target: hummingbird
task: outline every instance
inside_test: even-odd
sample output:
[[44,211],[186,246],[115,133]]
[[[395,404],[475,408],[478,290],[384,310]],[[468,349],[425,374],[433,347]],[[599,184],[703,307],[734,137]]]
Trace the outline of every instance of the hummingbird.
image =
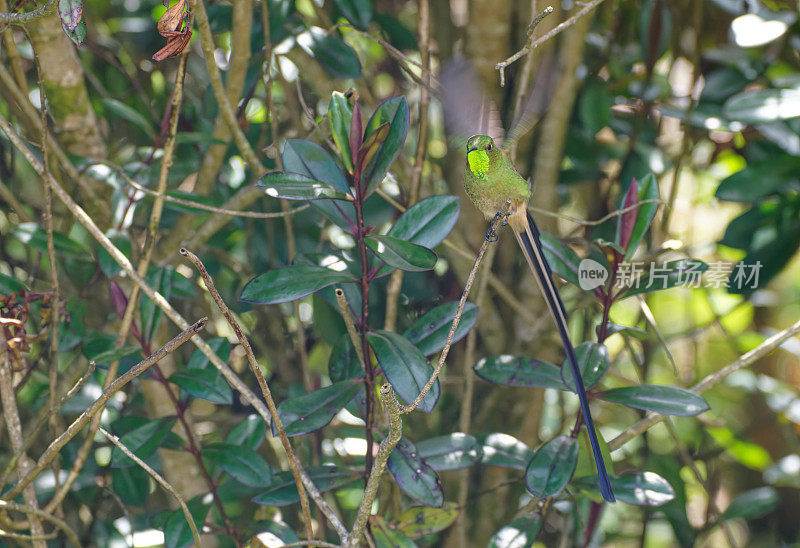
[[517,171],[502,149],[498,147],[489,135],[476,134],[467,140],[467,159],[464,176],[466,193],[477,208],[488,220],[494,218],[505,208],[506,202],[511,200],[507,215],[507,223],[511,228],[546,301],[555,322],[575,380],[576,388],[595,460],[601,493],[606,501],[615,502],[594,426],[582,378],[568,330],[566,309],[554,284],[551,269],[544,255],[537,226],[527,210],[527,205],[531,195],[531,186]]

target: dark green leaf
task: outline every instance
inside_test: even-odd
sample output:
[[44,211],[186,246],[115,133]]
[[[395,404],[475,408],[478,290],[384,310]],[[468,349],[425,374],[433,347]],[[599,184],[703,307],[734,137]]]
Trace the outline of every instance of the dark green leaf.
[[83,0],[58,0],[58,13],[63,26],[68,30],[73,31],[80,23],[83,18]]
[[[24,244],[44,253],[47,254],[47,237],[46,232],[35,223],[31,222],[27,223],[22,223],[12,228],[11,233]],[[91,255],[82,245],[63,234],[54,231],[53,236],[54,249],[56,253],[67,258],[75,259],[83,261],[88,261],[92,260]]]
[[[272,488],[251,500],[258,504],[272,506],[283,506],[299,502],[299,497],[294,478],[291,472],[279,472],[273,475]],[[307,468],[308,476],[321,492],[326,492],[351,483],[360,477],[360,473],[329,465]]]
[[131,123],[143,131],[145,135],[152,138],[154,126],[152,122],[143,116],[139,111],[116,99],[108,97],[101,100],[108,112]]
[[345,79],[350,78],[355,79],[361,75],[361,68],[359,60],[354,49],[337,36],[330,34],[314,35],[311,50],[314,57],[332,77]]
[[800,157],[788,155],[779,155],[763,161],[750,163],[743,169],[722,180],[715,194],[716,198],[722,200],[749,203],[757,199],[780,191],[797,179],[797,175],[800,170]]
[[408,537],[413,539],[417,539],[423,536],[437,533],[446,529],[452,525],[458,517],[460,509],[455,503],[445,503],[441,508],[419,507],[414,507],[407,509],[389,523],[389,528],[399,531]]
[[389,122],[390,126],[387,136],[370,165],[365,169],[364,180],[366,184],[366,195],[370,194],[383,179],[386,173],[401,151],[406,138],[409,122],[409,108],[405,96],[390,98],[380,105],[369,121],[365,129],[365,140],[384,123]]
[[566,436],[559,436],[543,444],[535,453],[528,466],[525,473],[525,484],[529,492],[540,498],[545,498],[557,494],[567,485],[573,474],[577,464],[579,447],[576,439]]
[[87,359],[95,362],[99,366],[109,364],[114,361],[119,360],[123,358],[140,352],[140,348],[131,346],[127,346],[119,349],[113,349],[98,353],[87,357]]
[[[641,340],[645,340],[647,337],[647,333],[645,330],[629,326],[624,326],[609,322],[606,333],[607,337],[618,333],[632,337]],[[600,326],[598,325],[596,329],[599,334],[600,331]]]
[[[105,234],[113,244],[130,260],[132,256],[132,244],[130,238],[126,232],[111,229]],[[101,269],[108,279],[112,277],[122,270],[122,268],[101,245],[98,249],[97,258]]]
[[[350,380],[339,382],[304,395],[284,401],[277,407],[287,435],[292,436],[306,433],[321,429],[327,425],[339,411],[354,398],[360,387],[360,383]],[[277,435],[276,431],[272,432]]]
[[399,21],[397,17],[382,13],[375,13],[374,18],[380,27],[386,34],[390,43],[401,51],[404,50],[417,49],[417,40],[415,34]]
[[336,5],[348,21],[361,30],[366,30],[367,26],[372,19],[373,11],[372,2],[369,0],[335,0]]
[[330,186],[342,193],[349,193],[350,189],[346,179],[338,165],[328,152],[317,144],[308,141],[296,139],[291,139],[286,141],[282,154],[283,167],[285,171],[304,175]]
[[[189,546],[193,543],[193,536],[190,527],[182,510],[178,509],[171,512],[164,527],[164,544],[165,548],[185,548]],[[209,509],[211,505],[210,501],[204,502],[204,496],[199,496],[192,499],[186,503],[197,530],[202,533],[202,527]]]
[[492,433],[476,437],[481,445],[481,451],[482,455],[481,460],[482,464],[487,465],[499,466],[522,471],[526,469],[534,453],[529,447],[522,442],[511,436],[503,433]]
[[444,499],[442,486],[437,474],[419,455],[417,450],[413,443],[402,437],[397,445],[390,455],[387,464],[389,470],[392,474],[403,492],[417,502],[426,506],[435,507],[443,507]]
[[776,508],[779,502],[779,497],[775,488],[767,486],[750,490],[740,494],[732,501],[721,517],[722,520],[737,519],[751,519],[761,517],[769,513]]
[[611,120],[611,107],[613,102],[608,92],[608,85],[601,80],[593,79],[585,87],[579,101],[579,110],[581,120],[588,130],[593,135],[609,124]]
[[68,29],[62,24],[62,29],[65,33],[76,46],[81,46],[84,42],[86,38],[87,33],[87,29],[84,16],[82,17],[78,25],[72,30]]
[[[403,335],[418,348],[424,355],[428,356],[443,349],[459,304],[455,301],[440,305],[420,317]],[[478,307],[474,303],[466,302],[452,341],[453,344],[462,339],[474,325],[477,320]]]
[[215,443],[203,448],[202,455],[213,462],[238,481],[250,487],[270,487],[272,480],[272,472],[269,465],[260,455],[250,448],[227,443]]
[[388,232],[387,235],[432,249],[442,242],[449,233],[457,220],[459,212],[458,198],[450,195],[437,195],[423,199],[403,213]]
[[366,238],[366,245],[383,261],[389,266],[406,271],[425,271],[433,268],[437,259],[436,254],[428,248],[389,236],[371,235]]
[[481,447],[473,436],[462,433],[454,433],[449,435],[441,436],[425,440],[416,444],[419,455],[436,471],[455,470],[471,466],[481,459]]
[[[653,472],[637,472],[617,477],[611,477],[610,481],[613,492],[618,502],[641,506],[660,506],[672,500],[675,496],[674,490],[665,479]],[[588,476],[574,481],[573,484],[595,493],[600,493],[597,476]]]
[[123,467],[111,467],[111,472],[112,488],[122,501],[129,505],[140,506],[144,506],[150,489],[150,478],[147,472],[143,469],[137,466]]
[[[213,349],[215,353],[223,362],[227,363],[230,355],[230,344],[227,338],[223,337],[215,337],[207,341],[208,345]],[[210,361],[200,349],[195,349],[185,367],[188,369],[201,369],[210,366]]]
[[265,438],[266,434],[266,425],[263,419],[259,415],[251,414],[242,420],[235,426],[231,430],[226,437],[226,443],[246,447],[255,451],[261,445]]
[[599,393],[598,397],[604,400],[643,410],[653,411],[663,414],[681,416],[695,416],[709,409],[709,405],[700,395],[680,387],[657,385],[643,385],[618,388]]
[[735,93],[739,92],[751,81],[739,70],[727,67],[723,67],[708,73],[705,77],[705,81],[703,89],[700,96],[700,101],[707,101],[717,103],[725,100]]
[[529,514],[516,519],[501,529],[491,537],[487,548],[525,548],[533,546],[536,538],[542,526],[542,519],[540,514]]
[[365,372],[348,333],[343,333],[333,348],[328,364],[329,374],[331,381],[335,383],[341,381],[363,377]]
[[630,288],[624,293],[623,297],[629,297],[638,294],[667,289],[681,285],[699,283],[701,274],[708,269],[708,265],[702,261],[695,259],[681,259],[658,265],[654,264],[639,277],[631,282]]
[[328,109],[328,115],[333,139],[339,151],[342,160],[347,170],[353,172],[352,152],[351,154],[349,139],[349,129],[351,124],[352,114],[352,110],[345,96],[340,92],[334,91],[331,96]]
[[269,196],[295,200],[313,200],[326,199],[349,200],[350,198],[347,194],[340,192],[326,184],[301,174],[277,171],[272,171],[261,177],[256,185],[259,189]]
[[301,266],[292,266],[273,270],[252,279],[245,286],[240,297],[241,301],[259,304],[271,304],[295,300],[332,284],[342,282],[355,281],[348,272],[338,272],[321,266]]
[[382,517],[377,515],[371,515],[369,518],[369,528],[375,543],[376,548],[416,548],[416,544],[401,532],[397,530]]
[[[409,341],[401,335],[382,330],[366,334],[378,362],[388,381],[400,397],[409,404],[419,395],[433,373],[433,369],[426,360],[424,355]],[[427,412],[431,411],[438,400],[440,391],[438,378],[429,391],[419,404],[418,409]]]
[[[176,419],[172,418],[165,418],[158,420],[154,419],[141,426],[127,433],[120,438],[121,443],[125,446],[135,455],[141,459],[145,460],[154,453],[169,434],[172,427]],[[136,464],[116,446],[112,449],[111,462],[112,466],[119,467],[132,466]]]
[[[630,259],[646,233],[657,211],[659,204],[654,202],[641,204],[637,210],[637,217],[625,255],[625,260]],[[639,183],[638,201],[655,200],[659,199],[659,192],[657,180],[652,173],[648,173]]]
[[748,124],[756,124],[778,120],[784,120],[800,116],[800,90],[794,89],[761,89],[763,90],[744,91],[729,98],[724,105],[724,114],[729,120],[733,120]]
[[554,236],[545,232],[540,232],[540,238],[545,256],[553,272],[557,274],[567,281],[579,287],[579,269],[581,260],[574,251],[560,240]]
[[474,367],[475,373],[480,377],[492,383],[509,386],[552,388],[560,390],[569,389],[564,385],[559,367],[550,363],[532,358],[506,355],[483,358]]
[[5,295],[9,295],[13,293],[19,293],[28,289],[25,284],[12,277],[2,273],[0,273],[0,294]]
[[194,397],[204,399],[213,403],[224,405],[231,405],[233,402],[233,395],[231,387],[220,373],[214,368],[205,368],[201,369],[188,369],[176,372],[171,375],[168,380],[177,385]]
[[[605,345],[589,341],[586,341],[575,348],[575,356],[580,369],[585,389],[587,390],[593,387],[600,381],[607,371],[610,365],[609,353]],[[561,377],[564,383],[571,391],[575,392],[576,385],[571,366],[568,359],[562,363],[561,370]]]

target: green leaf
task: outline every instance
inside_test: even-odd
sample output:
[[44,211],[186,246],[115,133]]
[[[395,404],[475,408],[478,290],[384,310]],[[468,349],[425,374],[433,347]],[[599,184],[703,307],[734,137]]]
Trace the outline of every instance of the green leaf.
[[509,435],[502,433],[492,433],[477,437],[478,442],[481,444],[481,460],[482,464],[487,465],[499,466],[522,471],[526,469],[534,453],[526,444]]
[[[290,436],[298,435],[318,430],[328,425],[336,414],[356,396],[361,384],[353,380],[339,382],[292,399],[286,400],[279,405],[278,409],[286,434]],[[273,425],[273,434],[278,434]]]
[[432,507],[442,507],[444,502],[443,488],[437,474],[420,456],[414,444],[402,436],[400,441],[390,455],[387,464],[388,468],[402,491],[418,503]]
[[[658,209],[659,204],[654,202],[641,204],[638,208],[636,220],[625,255],[625,260],[630,259],[646,233]],[[648,173],[639,183],[638,201],[641,202],[647,200],[656,200],[660,198],[657,180],[652,173]]]
[[507,386],[553,388],[559,390],[568,390],[562,379],[560,370],[558,366],[537,359],[525,357],[517,357],[509,355],[486,357],[473,366],[475,373],[486,381]]
[[[458,307],[458,302],[454,301],[440,305],[426,313],[413,324],[403,335],[419,349],[424,355],[429,356],[443,349]],[[476,323],[478,310],[477,304],[466,302],[452,341],[453,344],[462,339]]]
[[[30,222],[28,223],[22,223],[12,228],[11,233],[25,245],[47,254],[47,237],[46,232],[35,223]],[[73,240],[67,236],[57,232],[53,232],[53,241],[55,252],[67,258],[75,259],[83,261],[92,261],[91,253],[79,243]]]
[[745,168],[723,179],[716,190],[715,197],[721,200],[750,203],[765,196],[780,192],[797,180],[797,174],[800,169],[800,157],[789,155],[774,155],[767,160],[750,162]]
[[[227,363],[230,355],[231,348],[228,339],[224,337],[216,337],[206,341],[221,361]],[[186,365],[186,369],[198,369],[207,368],[210,364],[209,358],[199,349],[195,349]]]
[[[607,371],[610,366],[610,362],[608,350],[605,345],[589,341],[586,341],[575,348],[575,356],[580,369],[585,389],[587,390],[598,384]],[[576,385],[571,366],[567,358],[562,364],[561,369],[561,377],[565,386],[574,392]]]
[[335,78],[341,78],[345,79],[350,78],[354,79],[360,77],[361,73],[361,66],[357,55],[354,49],[340,38],[332,34],[313,35],[313,42],[311,45],[311,50],[314,57],[322,66],[328,74]]
[[451,503],[445,503],[441,508],[419,507],[411,507],[389,522],[389,527],[402,533],[412,539],[417,539],[426,535],[434,534],[444,530],[451,526],[458,517],[460,510],[457,504]]
[[257,188],[269,196],[295,200],[314,200],[325,199],[348,200],[352,199],[349,195],[338,191],[334,188],[326,184],[301,174],[277,171],[272,171],[262,176],[256,184]]
[[326,184],[343,193],[349,193],[350,189],[347,180],[338,165],[330,154],[324,149],[318,145],[308,141],[296,139],[291,139],[286,141],[282,154],[283,169],[287,172],[302,174],[322,183]]
[[533,513],[523,516],[516,519],[501,529],[491,537],[487,548],[525,548],[533,546],[536,538],[542,526],[542,520],[541,515]]
[[332,137],[340,153],[340,157],[348,171],[353,172],[352,154],[350,149],[349,136],[349,129],[351,124],[352,114],[352,110],[345,96],[340,92],[334,91],[331,96],[328,109],[328,116],[331,128]]
[[245,418],[235,426],[231,430],[225,438],[227,444],[231,444],[246,447],[254,451],[261,445],[265,438],[266,434],[266,423],[259,415],[251,414]]
[[364,376],[364,370],[349,334],[345,333],[340,336],[331,353],[328,364],[329,375],[333,383],[350,379],[360,378]]
[[733,120],[748,124],[757,124],[779,120],[784,120],[800,116],[800,90],[794,89],[762,89],[764,90],[744,91],[731,97],[726,102],[723,110],[725,115],[729,120]]
[[556,237],[548,233],[540,231],[540,238],[544,254],[553,272],[557,274],[567,281],[577,286],[580,286],[578,276],[581,260],[573,250]]
[[373,15],[373,9],[371,0],[335,0],[335,4],[348,21],[361,30],[365,30],[372,19]]
[[[194,539],[190,528],[182,509],[171,511],[164,527],[164,544],[165,548],[185,548],[191,545]],[[192,499],[186,503],[193,521],[197,530],[202,534],[202,527],[209,509],[212,501],[204,502],[204,496],[202,495]]]
[[[409,405],[421,392],[433,373],[433,369],[426,360],[424,355],[409,341],[401,335],[383,330],[379,330],[373,333],[368,333],[367,337],[377,360],[387,379],[399,396]],[[429,391],[419,404],[418,409],[427,412],[431,411],[438,400],[440,393],[438,378]]]
[[93,361],[99,366],[110,364],[111,362],[119,360],[125,357],[139,353],[141,349],[138,347],[129,346],[118,349],[113,349],[101,352],[87,357],[88,360]]
[[203,399],[221,405],[231,405],[233,402],[233,394],[230,386],[216,368],[205,368],[201,369],[188,369],[176,372],[171,375],[168,380],[177,385],[194,397]]
[[9,295],[13,293],[20,293],[23,291],[27,291],[25,284],[12,277],[2,273],[0,273],[0,294],[5,295]]
[[87,34],[87,29],[84,17],[81,17],[79,24],[72,30],[68,29],[62,22],[62,29],[65,33],[76,46],[81,46],[84,42],[86,38]]
[[733,68],[723,67],[712,71],[704,75],[705,83],[702,91],[700,97],[701,102],[711,102],[716,103],[721,102],[727,99],[732,95],[742,90],[750,81],[740,70]]
[[203,447],[202,456],[212,461],[239,482],[250,487],[270,487],[272,480],[272,472],[270,466],[260,455],[250,448],[227,443],[217,443]]
[[[254,503],[270,506],[283,506],[299,502],[299,497],[294,478],[290,471],[274,474],[272,488],[252,499]],[[360,478],[360,473],[329,465],[307,468],[308,475],[316,487],[322,492],[330,491],[351,483]]]
[[449,233],[458,219],[459,209],[458,197],[448,195],[436,195],[423,199],[403,213],[387,233],[387,235],[432,249],[442,242]]
[[525,485],[529,492],[540,498],[545,498],[557,494],[567,485],[573,474],[577,464],[579,447],[577,440],[568,436],[559,436],[543,444],[535,453],[528,466],[525,473]]
[[[674,490],[664,478],[653,472],[637,472],[617,477],[611,477],[610,482],[613,492],[618,502],[641,506],[660,506],[672,500],[675,496]],[[600,494],[597,476],[588,476],[574,480],[573,484],[589,491]]]
[[109,113],[128,121],[143,131],[147,137],[152,138],[154,134],[153,129],[154,127],[152,121],[147,119],[138,111],[119,100],[108,97],[101,100],[103,104]]
[[710,409],[709,405],[700,395],[680,387],[659,385],[642,385],[637,386],[617,388],[600,393],[596,396],[604,400],[639,409],[656,412],[667,415],[686,416],[694,416]]
[[[120,437],[121,443],[140,459],[145,460],[154,453],[169,434],[171,429],[175,422],[176,418],[165,418],[158,420],[151,420],[142,426],[134,429]],[[136,464],[116,446],[112,449],[111,462],[112,466],[117,467],[122,467],[133,466]]]
[[83,19],[83,0],[58,0],[58,13],[61,20],[62,24],[67,30],[74,31]]
[[779,497],[775,488],[767,486],[750,490],[740,494],[732,501],[721,517],[722,520],[739,519],[752,519],[761,517],[769,513],[776,508],[779,502]]
[[592,135],[597,133],[611,122],[611,108],[613,101],[609,95],[608,91],[608,84],[598,79],[592,79],[585,87],[581,95],[579,103],[579,111],[581,120]]
[[437,257],[433,251],[425,247],[388,236],[371,235],[366,238],[365,244],[384,262],[392,267],[407,271],[424,271],[432,269],[436,263]]
[[[132,256],[132,244],[129,235],[123,231],[112,229],[106,232],[106,235],[113,244],[130,260]],[[121,271],[122,267],[115,261],[104,247],[100,246],[97,253],[97,257],[99,265],[106,277],[111,278]]]
[[[647,333],[645,330],[629,326],[624,326],[609,322],[606,334],[607,337],[618,333],[624,336],[626,335],[641,340],[645,340],[647,337]],[[600,326],[598,324],[596,330],[599,334],[600,331]]]
[[681,259],[665,263],[660,266],[654,264],[640,276],[632,282],[628,290],[624,293],[623,298],[643,293],[667,289],[681,285],[699,282],[701,274],[709,269],[707,264],[697,259]]
[[371,134],[386,122],[390,123],[388,134],[375,157],[365,171],[363,180],[366,181],[366,196],[371,193],[383,179],[386,173],[401,151],[406,138],[409,122],[409,109],[408,104],[404,96],[389,98],[378,107],[365,128],[365,143]]
[[270,304],[291,301],[317,291],[332,284],[342,282],[351,282],[355,280],[348,272],[338,272],[325,267],[301,265],[302,266],[291,266],[273,270],[252,279],[245,286],[240,297],[240,301],[261,304]]
[[370,515],[368,519],[369,521],[369,528],[375,543],[376,548],[416,548],[416,544],[404,534],[397,530],[382,517],[377,515]]
[[481,460],[481,447],[473,436],[462,433],[453,433],[448,435],[428,439],[416,444],[419,456],[423,458],[427,464],[437,471],[454,470],[469,467]]
[[147,472],[138,466],[129,466],[124,468],[116,467],[112,467],[111,472],[112,488],[122,501],[129,505],[140,506],[144,506],[150,489],[150,478]]

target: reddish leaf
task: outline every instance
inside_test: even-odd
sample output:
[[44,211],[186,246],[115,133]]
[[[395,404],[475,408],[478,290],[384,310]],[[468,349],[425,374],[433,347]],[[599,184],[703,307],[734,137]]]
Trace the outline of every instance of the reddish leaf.
[[152,56],[154,61],[161,61],[168,58],[177,56],[181,54],[189,43],[193,32],[189,30],[184,34],[180,34],[170,37],[166,45]]
[[386,139],[389,132],[390,126],[390,122],[386,122],[378,127],[363,144],[358,153],[357,163],[356,164],[358,169],[362,171],[367,167]]
[[181,34],[180,29],[184,21],[184,11],[186,7],[186,0],[178,0],[175,4],[167,9],[158,21],[157,26],[158,31],[162,36],[169,37]]
[[127,306],[128,300],[118,283],[114,281],[109,282],[110,295],[115,311],[119,318],[123,318]]
[[[622,214],[619,220],[618,231],[618,243],[624,249],[626,249],[630,241],[638,214],[638,209],[634,208]],[[623,205],[622,209],[626,209],[638,203],[638,187],[637,180],[634,178],[629,186]]]

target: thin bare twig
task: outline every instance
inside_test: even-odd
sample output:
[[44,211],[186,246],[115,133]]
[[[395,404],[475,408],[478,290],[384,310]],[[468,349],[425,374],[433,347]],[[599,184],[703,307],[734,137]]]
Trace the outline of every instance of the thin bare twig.
[[355,326],[346,297],[342,289],[338,288],[335,291],[335,295],[348,333],[362,367],[366,368],[365,360],[359,339],[358,333]]
[[138,457],[123,444],[116,435],[111,434],[101,427],[97,428],[111,443],[117,447],[127,456],[143,469],[158,483],[174,496],[181,508],[191,530],[195,542],[198,547],[202,546],[200,535],[189,510],[182,496],[176,491],[174,487],[170,484],[154,470]]
[[[31,507],[27,505],[5,500],[0,500],[0,509],[5,510],[11,510],[24,513],[29,514],[50,522],[63,531],[68,540],[77,548],[82,546],[76,534],[69,526],[66,522],[44,511]],[[12,536],[0,530],[0,537],[7,536]],[[44,540],[50,536],[44,534],[40,539]],[[41,540],[28,536],[29,540]]]
[[172,352],[204,328],[208,318],[202,318],[168,342],[158,350],[134,366],[124,374],[119,377],[58,437],[51,443],[39,459],[34,468],[27,473],[11,490],[3,494],[2,499],[6,500],[13,499],[58,455],[60,450],[85,426],[86,426],[94,415],[102,410],[109,399],[132,380]]
[[246,336],[217,291],[213,282],[199,258],[188,250],[182,248],[179,253],[188,258],[199,272],[207,288],[218,307],[236,334],[245,351],[252,370],[258,382],[268,406],[272,420],[288,458],[290,467],[296,482],[302,507],[305,498],[305,505],[303,509],[304,518],[310,526],[310,512],[305,494],[306,490],[340,536],[344,538],[347,532],[339,518],[322,497],[318,490],[303,469],[292,448],[283,426],[269,388]]
[[357,514],[352,531],[344,540],[343,547],[355,547],[359,544],[380,485],[381,477],[385,469],[389,456],[401,438],[402,430],[401,410],[393,390],[389,383],[384,383],[380,389],[381,397],[390,419],[390,430],[388,435],[380,444]]
[[[757,347],[746,353],[718,371],[709,375],[690,389],[693,392],[699,394],[719,383],[732,373],[738,370],[751,365],[759,359],[773,351],[786,341],[800,332],[800,320],[794,324],[770,337]],[[608,443],[609,450],[613,452],[629,441],[663,420],[665,415],[653,412],[649,412],[645,418],[640,420]]]
[[58,3],[54,0],[49,0],[46,5],[30,12],[22,13],[4,12],[0,13],[0,23],[18,25],[22,26],[37,20],[54,12]]
[[525,55],[526,55],[535,49],[533,42],[533,32],[540,22],[546,17],[554,12],[553,6],[548,6],[532,20],[527,30],[528,40],[525,47],[507,59],[497,64],[495,67],[500,72],[500,84],[503,88],[505,84],[505,71],[506,67]]
[[414,410],[422,401],[435,382],[443,366],[452,344],[453,339],[465,305],[479,266],[482,261],[488,245],[493,239],[501,219],[505,219],[511,204],[511,200],[507,200],[503,210],[498,213],[499,217],[496,217],[492,222],[489,231],[484,239],[472,269],[469,274],[444,347],[440,355],[439,360],[430,378],[419,394],[412,403],[401,408],[401,413],[408,413]]

